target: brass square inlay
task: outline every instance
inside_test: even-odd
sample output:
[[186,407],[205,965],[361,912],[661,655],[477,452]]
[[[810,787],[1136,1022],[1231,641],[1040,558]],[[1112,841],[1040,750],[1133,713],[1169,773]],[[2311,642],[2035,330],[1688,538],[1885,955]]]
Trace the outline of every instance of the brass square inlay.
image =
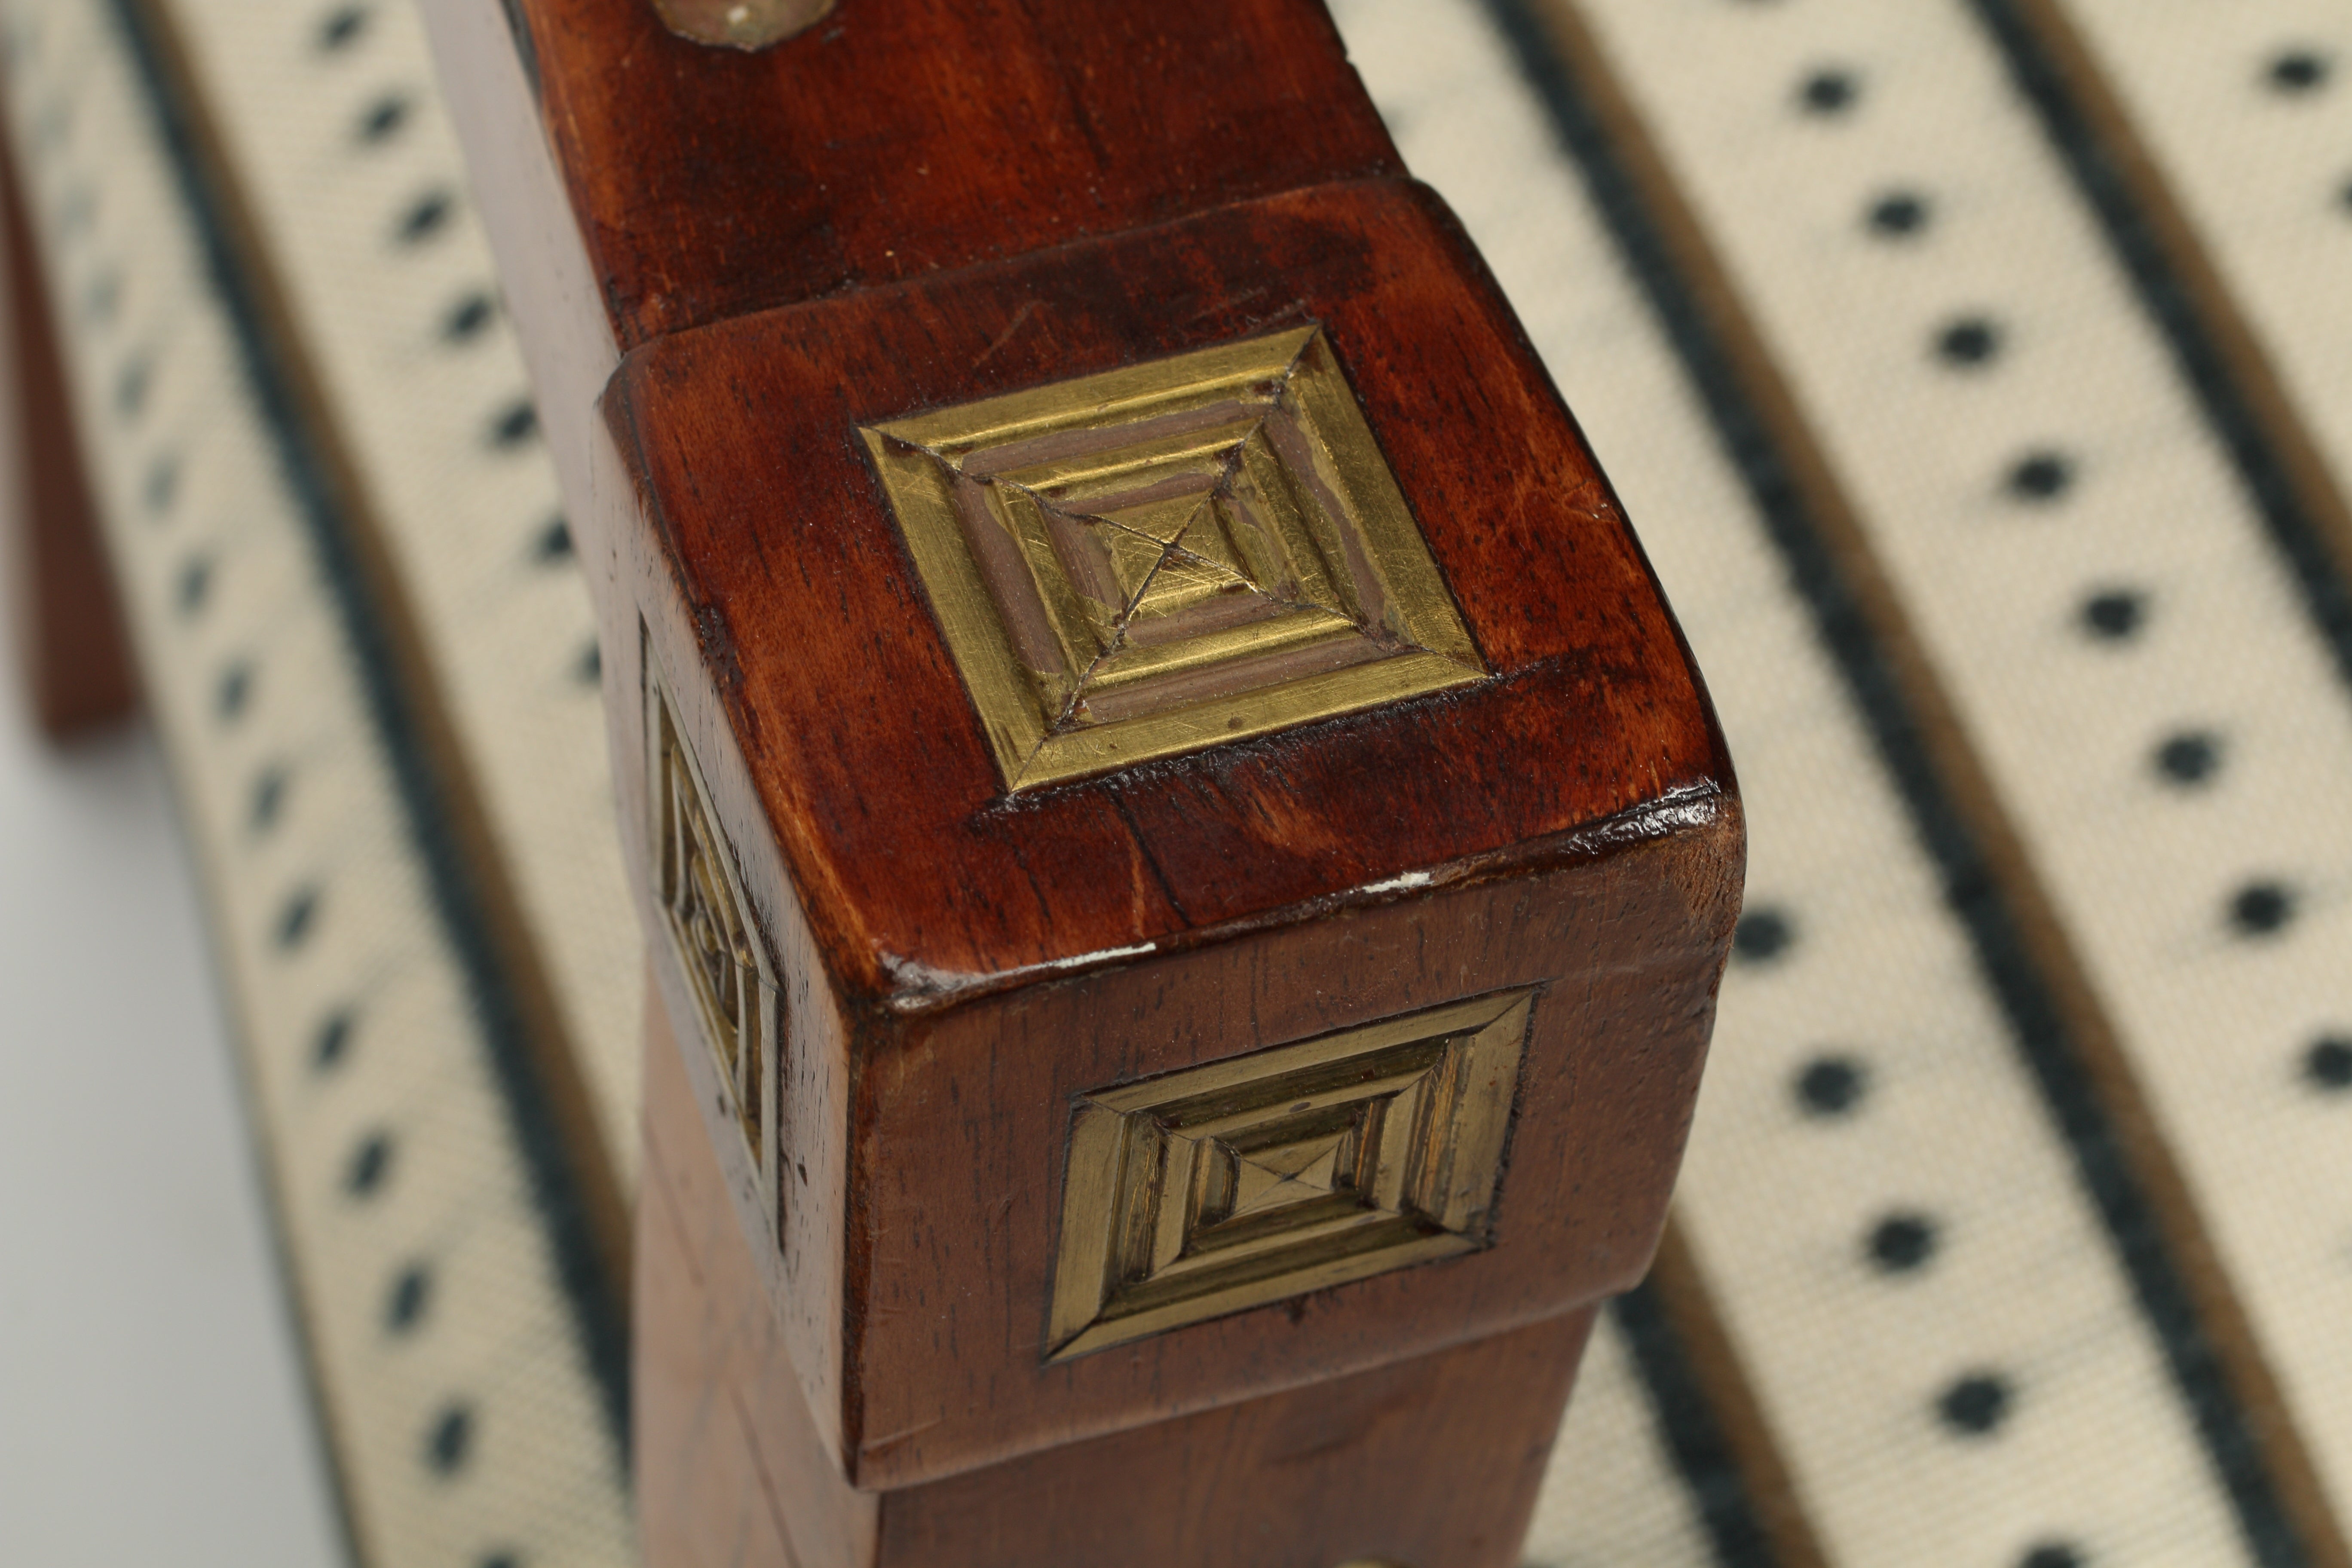
[[1523,990],[1485,996],[1080,1097],[1073,1124],[1048,1338],[1048,1358],[1056,1360],[1486,1245],[1533,994]]
[[1479,679],[1486,671],[1322,331],[1311,326],[861,429],[1008,788],[1018,789],[1181,752]]
[[648,655],[646,658],[653,846],[657,895],[676,955],[694,996],[698,1021],[756,1165],[766,1176],[762,1131],[764,1074],[770,1067],[779,992],[748,913],[748,903],[737,883],[730,850],[716,828],[700,773]]

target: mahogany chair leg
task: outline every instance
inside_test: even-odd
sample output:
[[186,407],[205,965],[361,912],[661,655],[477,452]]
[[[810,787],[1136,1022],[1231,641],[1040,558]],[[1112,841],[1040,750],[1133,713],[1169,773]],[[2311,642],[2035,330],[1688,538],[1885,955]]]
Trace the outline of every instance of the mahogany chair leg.
[[650,990],[644,1107],[646,1152],[638,1214],[635,1435],[639,1515],[649,1568],[1055,1568],[1118,1563],[1123,1568],[1509,1568],[1517,1554],[1594,1313],[1591,1307],[1360,1373],[1139,1426],[890,1491],[855,1490],[826,1452],[777,1336],[657,992]]
[[5,340],[0,345],[0,521],[14,556],[8,564],[20,668],[35,718],[52,738],[61,740],[124,718],[138,705],[134,664],[97,523],[90,485],[83,468],[50,304],[33,245],[21,184],[10,159],[0,154],[0,226],[5,226]]
[[757,52],[689,43],[636,0],[430,0],[428,5],[597,601],[622,832],[656,967],[636,1250],[635,1478],[649,1561],[852,1568],[1511,1568],[1595,1304],[1634,1285],[1658,1245],[1736,917],[1745,834],[1720,728],[1616,499],[1458,223],[1403,173],[1318,1],[866,1]]

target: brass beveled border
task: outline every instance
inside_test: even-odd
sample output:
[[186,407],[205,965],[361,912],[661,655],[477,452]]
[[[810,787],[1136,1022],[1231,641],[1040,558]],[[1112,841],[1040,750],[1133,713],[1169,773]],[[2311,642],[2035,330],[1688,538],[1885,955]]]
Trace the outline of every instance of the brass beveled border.
[[[647,757],[649,868],[662,924],[694,1005],[700,1033],[763,1188],[774,1193],[771,1091],[781,1070],[781,987],[740,875],[732,845],[719,829],[700,763],[679,725],[658,660],[641,631]],[[692,838],[699,854],[719,873],[719,886],[698,889],[725,927],[740,1016],[732,1018],[696,952],[696,888],[681,861],[681,837]]]
[[[1073,1108],[1045,1356],[1058,1362],[1152,1334],[1437,1258],[1486,1248],[1536,990],[1529,986],[1475,997],[1080,1096]],[[1199,1152],[1214,1142],[1241,1142],[1291,1120],[1359,1110],[1355,1186],[1271,1216],[1238,1247],[1201,1247],[1204,1201],[1216,1185]]]
[[[859,428],[1008,789],[1017,790],[1166,757],[1475,680],[1487,673],[1416,522],[1320,327],[1309,326]],[[1056,438],[1100,439],[1125,427],[1230,406],[1283,438],[1260,453],[1250,480],[1283,487],[1282,512],[1364,614],[1357,627],[1362,643],[1339,668],[1296,668],[1254,686],[1094,722],[1055,711],[1062,672],[1036,668],[1001,597],[1042,568],[1014,542],[974,529],[1013,532],[1002,502],[989,499],[994,453],[1049,451]],[[1213,647],[1187,670],[1242,668],[1242,656],[1219,663]]]

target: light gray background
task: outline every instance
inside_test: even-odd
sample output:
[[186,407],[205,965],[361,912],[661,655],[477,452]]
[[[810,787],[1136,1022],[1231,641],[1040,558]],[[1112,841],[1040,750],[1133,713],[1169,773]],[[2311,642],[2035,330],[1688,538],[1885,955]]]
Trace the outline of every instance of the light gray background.
[[143,725],[58,753],[33,730],[15,668],[0,668],[0,1563],[14,1568],[331,1564],[344,1558],[278,1271],[236,1067],[164,767]]

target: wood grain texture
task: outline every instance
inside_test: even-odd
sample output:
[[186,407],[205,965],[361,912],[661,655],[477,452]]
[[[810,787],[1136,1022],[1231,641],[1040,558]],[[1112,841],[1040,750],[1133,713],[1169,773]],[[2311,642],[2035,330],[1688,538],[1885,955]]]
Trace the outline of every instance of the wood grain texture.
[[649,1563],[664,1565],[789,1563],[806,1568],[842,1568],[872,1562],[878,1515],[876,1496],[852,1490],[805,1395],[763,1278],[769,1259],[746,1236],[705,1124],[677,1039],[657,989],[648,984],[644,1080],[645,1152],[635,1224],[637,1260],[633,1312],[632,1434],[640,1527]]
[[5,227],[0,275],[7,294],[5,338],[0,338],[0,531],[7,534],[14,559],[8,564],[20,669],[36,719],[52,738],[62,740],[127,716],[139,702],[135,667],[82,462],[48,298],[13,163],[16,152],[0,149],[0,225]]
[[[1307,0],[1222,0],[1181,9],[1091,0],[859,0],[806,35],[755,56],[698,48],[663,34],[649,7],[521,0],[521,57],[486,66],[488,5],[433,0],[436,48],[476,101],[458,104],[599,601],[623,819],[669,1019],[686,1035],[648,1078],[671,1108],[649,1118],[638,1367],[641,1502],[655,1561],[1066,1562],[1127,1561],[1508,1563],[1592,1306],[1648,1267],[1687,1125],[1737,901],[1744,843],[1735,784],[1700,681],[1618,503],[1500,295],[1441,203],[1402,174],[1321,8]],[[859,428],[1284,330],[1318,326],[1488,675],[1463,686],[1117,772],[1008,794]],[[1498,1188],[1468,1251],[1049,1363],[1048,1323],[1074,1097],[1517,986],[1534,994]],[[778,983],[772,1151],[747,1148],[649,885],[646,690],[664,691]],[[1390,1542],[1341,1537],[1346,1516],[1382,1522]]]
[[1024,253],[1086,235],[1121,232],[1215,205],[1335,179],[1400,172],[1395,153],[1345,58],[1328,17],[1314,0],[1211,0],[1173,7],[1118,0],[858,0],[809,32],[757,54],[709,49],[669,34],[648,5],[584,0],[525,0],[514,8],[535,57],[547,128],[622,347],[725,316]]
[[[1407,875],[1539,857],[1546,841],[1643,805],[1727,789],[1730,773],[1698,679],[1619,506],[1499,295],[1433,195],[1385,181],[1292,195],[1001,265],[789,309],[660,340],[629,357],[605,401],[630,475],[596,520],[633,554],[623,593],[644,607],[652,647],[675,677],[707,670],[720,728],[804,898],[828,967],[856,993],[905,1008],[987,987],[1107,950],[1196,938]],[[856,430],[863,423],[1308,321],[1325,329],[1493,678],[1467,688],[1055,789],[1007,797]]]
[[646,1559],[668,1568],[725,1563],[748,1568],[1055,1568],[1116,1562],[1139,1568],[1283,1568],[1369,1559],[1433,1568],[1510,1568],[1593,1315],[1587,1308],[1430,1355],[895,1490],[858,1491],[813,1443],[814,1426],[759,1309],[755,1266],[730,1209],[665,1012],[654,1008],[647,1026],[646,1183],[639,1214],[635,1458]]
[[[849,1180],[845,1461],[862,1484],[892,1485],[1440,1350],[1592,1302],[1634,1285],[1649,1265],[1684,1142],[1713,1011],[1720,840],[1688,833],[1593,851],[1545,875],[1502,879],[1288,926],[1236,942],[982,1001],[875,1042],[859,1079]],[[1487,1247],[1049,1364],[1047,1313],[1072,1096],[1091,1089],[1523,984],[1538,986],[1504,1176]]]
[[879,1563],[886,1568],[1086,1568],[1111,1562],[1140,1568],[1276,1568],[1371,1562],[1423,1568],[1513,1568],[1595,1309],[1589,1308],[1454,1349],[959,1476],[886,1498]]
[[[1463,883],[896,1021],[887,1014],[852,1035],[790,905],[773,929],[793,986],[777,1167],[796,1174],[768,1210],[706,1047],[689,1033],[681,1059],[715,1187],[728,1195],[749,1260],[734,1284],[761,1299],[752,1332],[778,1342],[831,1466],[870,1488],[897,1487],[1454,1345],[1623,1290],[1646,1269],[1688,1126],[1736,896],[1740,826],[1728,806],[1717,816],[1612,823],[1569,846],[1544,874],[1465,879]],[[1219,1319],[1068,1363],[1046,1364],[1047,1311],[1070,1100],[1075,1093],[1510,985],[1540,984],[1492,1248]],[[672,1018],[694,1018],[675,962],[656,966]]]
[[[656,662],[788,990],[776,1195],[764,1196],[730,1124],[711,1128],[748,1235],[779,1242],[765,1279],[815,1418],[857,1485],[894,1488],[1443,1348],[1589,1303],[1638,1279],[1655,1241],[1695,1089],[1739,881],[1741,830],[1728,769],[1697,679],[1615,502],[1491,285],[1426,193],[1388,181],[1285,196],[1025,260],[763,314],[648,344],[616,379],[593,527],[621,555],[615,605],[643,626],[608,626],[614,677],[632,691]],[[1007,798],[856,434],[861,421],[1305,320],[1322,321],[1494,677],[1476,686],[1087,781]],[[1072,1095],[1519,984],[1541,986],[1493,1247],[1046,1367],[1045,1321]],[[644,763],[622,771],[633,861],[646,864]],[[658,971],[679,1020],[695,1017],[667,948]],[[621,757],[646,755],[642,711],[621,712]]]

